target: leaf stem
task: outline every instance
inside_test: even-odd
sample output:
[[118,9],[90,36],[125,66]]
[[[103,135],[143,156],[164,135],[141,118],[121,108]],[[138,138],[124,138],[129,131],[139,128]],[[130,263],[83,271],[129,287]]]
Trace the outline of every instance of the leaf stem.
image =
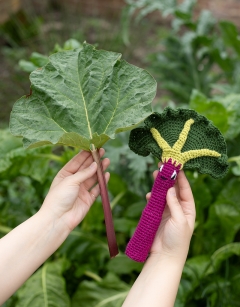
[[59,162],[63,162],[63,159],[61,157],[54,154],[39,154],[35,155],[36,157],[49,159],[55,161]]
[[240,161],[240,156],[235,156],[230,158],[229,157],[228,162],[234,162],[239,163]]
[[90,271],[85,271],[84,274],[89,277],[90,277],[96,281],[99,282],[103,281],[102,280],[102,278],[96,274]]
[[124,191],[122,192],[121,192],[114,198],[110,204],[112,210],[114,208],[120,199],[124,196],[126,192]]
[[93,144],[92,147],[91,152],[94,160],[97,164],[98,166],[97,173],[100,190],[101,195],[104,214],[108,244],[110,256],[111,258],[115,257],[118,253],[118,248],[117,244],[116,239],[113,222],[112,213],[109,200],[106,182],[105,179],[103,168],[98,149],[96,149]]

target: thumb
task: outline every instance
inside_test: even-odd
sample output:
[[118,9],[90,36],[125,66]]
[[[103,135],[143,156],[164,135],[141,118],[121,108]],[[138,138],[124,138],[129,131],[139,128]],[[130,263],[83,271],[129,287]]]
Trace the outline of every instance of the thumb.
[[69,180],[70,184],[77,185],[78,185],[91,177],[96,173],[97,169],[97,163],[95,162],[93,162],[90,166],[84,169],[77,172],[71,176],[67,177]]
[[179,220],[180,218],[184,218],[184,214],[181,206],[176,195],[176,192],[175,187],[173,187],[168,190],[166,199],[171,215],[174,220]]

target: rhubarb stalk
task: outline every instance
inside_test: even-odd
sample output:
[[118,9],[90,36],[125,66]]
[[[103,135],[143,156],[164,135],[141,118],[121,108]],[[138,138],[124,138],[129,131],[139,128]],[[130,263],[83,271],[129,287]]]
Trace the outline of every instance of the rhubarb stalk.
[[94,147],[92,144],[92,148],[91,152],[94,160],[97,164],[98,165],[97,172],[98,181],[100,189],[100,193],[101,195],[104,214],[106,229],[107,238],[110,256],[112,258],[116,256],[119,253],[114,229],[112,214],[107,188],[106,182],[103,169],[102,164],[99,153],[99,150]]

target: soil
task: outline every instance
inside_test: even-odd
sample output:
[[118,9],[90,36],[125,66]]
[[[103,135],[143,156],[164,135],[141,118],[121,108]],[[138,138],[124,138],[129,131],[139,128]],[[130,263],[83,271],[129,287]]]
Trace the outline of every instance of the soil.
[[27,4],[21,12],[20,17],[14,14],[10,20],[12,22],[0,39],[0,55],[1,59],[0,80],[0,128],[8,125],[10,113],[14,102],[22,96],[28,94],[30,85],[29,78],[29,73],[22,72],[18,64],[19,60],[23,59],[28,60],[32,52],[34,51],[48,55],[52,52],[55,44],[63,45],[66,40],[70,38],[74,38],[82,42],[86,41],[92,44],[96,44],[97,48],[114,51],[122,53],[122,57],[129,62],[142,68],[146,68],[146,58],[148,54],[156,49],[158,38],[157,28],[148,20],[144,20],[140,23],[131,25],[130,40],[130,45],[124,44],[122,37],[122,29],[120,17],[111,18],[81,15],[77,12],[74,13],[72,9],[67,10],[52,4],[48,7],[46,2],[32,2],[24,0]]

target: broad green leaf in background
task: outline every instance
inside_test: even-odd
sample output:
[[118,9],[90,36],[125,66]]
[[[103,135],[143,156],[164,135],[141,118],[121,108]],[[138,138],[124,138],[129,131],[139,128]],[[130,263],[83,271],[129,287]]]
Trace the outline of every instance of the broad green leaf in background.
[[[213,201],[212,193],[215,188],[217,195],[221,187],[220,180],[216,180],[211,177],[204,174],[193,173],[187,170],[186,175],[191,186],[195,202],[196,210],[196,216],[197,220],[195,226],[197,226],[194,231],[194,236],[195,240],[193,239],[191,243],[191,249],[194,255],[200,255],[207,252],[204,249],[205,243],[204,226],[207,218],[206,213],[208,209],[215,199]],[[214,188],[213,187],[214,183]]]
[[199,36],[203,36],[208,34],[212,29],[213,27],[216,22],[211,12],[207,10],[203,10],[200,15],[199,18],[197,25],[197,27],[196,31]]
[[37,52],[33,52],[30,57],[30,59],[29,61],[23,60],[23,59],[18,62],[20,63],[18,63],[21,69],[26,72],[31,72],[34,70],[47,64],[49,59],[48,58],[48,57]]
[[[116,139],[110,140],[104,147],[107,155],[111,162],[109,169],[110,172],[118,173],[119,178],[114,178],[114,184],[110,186],[114,189],[114,185],[117,187],[121,186],[121,189],[115,189],[115,196],[121,191],[129,190],[144,197],[144,200],[146,194],[152,186],[152,177],[147,175],[150,174],[157,168],[157,161],[155,161],[153,156],[148,156],[143,159],[132,152],[129,148],[128,144],[129,136],[129,132],[124,132],[119,135]],[[125,186],[123,189],[122,185],[125,180]],[[112,173],[111,174],[110,185],[113,178],[112,179]]]
[[204,277],[205,273],[206,270],[209,265],[210,260],[210,256],[204,255],[200,255],[198,256],[193,257],[189,259],[188,259],[184,267],[183,274],[183,278],[186,278],[191,281],[192,289],[193,289],[201,283],[201,279]]
[[104,279],[98,282],[90,281],[86,281],[82,282],[73,297],[71,307],[121,307],[131,287],[121,281],[117,276],[109,272]]
[[42,67],[48,63],[48,57],[37,52],[33,52],[30,57],[31,62],[37,66],[35,67]]
[[195,292],[197,288],[198,287],[202,285],[202,281],[204,277],[204,274],[208,265],[210,260],[210,256],[203,255],[199,255],[188,259],[184,267],[182,278],[179,287],[176,302],[174,306],[176,307],[179,306],[183,307],[187,306],[188,298],[192,296]]
[[215,126],[225,135],[227,131],[229,126],[228,121],[228,116],[227,111],[223,105],[219,102],[214,100],[207,99],[207,97],[200,92],[196,90],[193,90],[190,98],[190,102],[189,107],[193,109],[201,114],[205,116],[214,123]]
[[197,174],[196,178],[194,178],[194,174],[189,171],[187,173],[188,179],[191,185],[193,194],[194,196],[197,213],[198,217],[198,221],[204,222],[204,220],[200,219],[200,215],[204,215],[203,209],[209,207],[211,204],[212,197],[211,196],[211,189],[209,188],[209,184],[204,181],[204,180],[206,176],[205,174]]
[[115,138],[115,134],[132,128],[151,114],[151,104],[156,92],[156,81],[144,70],[130,64],[123,60],[120,60],[121,56],[119,53],[97,50],[89,44],[84,44],[82,49],[78,49],[71,51],[58,52],[49,57],[49,63],[42,68],[34,71],[30,75],[32,95],[28,97],[24,96],[16,102],[11,113],[10,130],[14,135],[23,136],[24,146],[30,148],[48,144],[63,144],[88,150],[93,143],[98,149],[110,138]]
[[21,175],[28,176],[42,183],[47,174],[50,159],[61,159],[56,156],[51,154],[51,146],[45,146],[41,148],[27,150],[22,147],[21,139],[15,137],[7,130],[0,130],[0,179],[7,179]]
[[65,289],[65,281],[63,277],[62,278],[62,273],[66,267],[67,264],[65,260],[59,260],[56,262],[48,262],[43,265],[43,267],[30,277],[26,283],[19,289],[17,293],[19,299],[16,307],[70,307],[70,301]]
[[232,47],[237,53],[239,57],[240,55],[240,41],[237,27],[232,23],[228,21],[221,21],[219,24],[222,36],[225,44],[228,46]]
[[217,98],[219,99],[217,100],[222,103],[222,104],[226,109],[228,113],[228,118],[229,128],[225,135],[226,139],[234,139],[240,132],[240,124],[239,126],[240,118],[240,94],[231,94],[226,96]]
[[[62,48],[58,45],[55,45],[54,49],[54,53],[55,52],[66,50],[72,50],[78,48],[82,48],[82,45],[78,40],[71,38],[67,40],[64,44]],[[58,48],[56,47],[58,46]]]
[[186,304],[189,294],[192,294],[192,286],[191,282],[183,278],[182,278],[180,283],[179,286],[177,295],[176,300],[174,306],[175,307],[185,307],[188,305]]
[[21,59],[18,64],[19,64],[20,69],[26,72],[30,72],[29,73],[33,71],[39,67],[37,66],[30,61],[27,61],[23,59]]
[[[135,154],[135,153],[131,151],[128,153],[128,157],[130,160],[130,162],[128,166],[130,170],[130,174],[137,182],[141,179],[144,179],[147,169],[148,164],[152,165],[153,164],[154,166],[154,157],[151,155],[148,156],[143,159],[142,158],[142,157]],[[156,164],[156,170],[157,168],[157,162]]]
[[137,221],[135,220],[124,218],[115,218],[114,223],[115,229],[117,232],[129,234],[129,236],[132,236],[137,225]]
[[102,203],[96,200],[94,203],[94,206],[92,206],[90,211],[88,213],[84,219],[81,224],[81,228],[82,230],[90,233],[96,231],[101,232],[99,231],[104,231],[105,227],[104,226],[104,216],[102,208]]
[[163,16],[166,16],[174,12],[175,8],[176,8],[177,4],[176,0],[164,0],[160,1],[156,0],[126,0],[124,1],[128,4],[131,15],[132,15],[137,12],[137,20],[141,19],[142,18],[148,14],[153,12],[157,10],[162,12]]
[[17,138],[12,136],[8,130],[5,130],[1,129],[0,132],[0,147],[1,145],[0,152],[0,172],[1,172],[7,169],[11,164],[11,162],[8,156],[10,152],[21,147],[22,147],[21,140]]
[[128,218],[140,220],[139,219],[143,210],[146,205],[146,201],[144,199],[140,201],[132,204],[129,206],[128,207],[125,213],[125,216]]
[[108,184],[108,188],[112,195],[115,197],[120,193],[118,192],[125,192],[128,188],[127,184],[118,174],[112,173],[111,175],[111,179]]
[[221,278],[216,279],[218,280],[214,280],[207,285],[205,289],[203,289],[201,296],[201,298],[205,298],[204,297],[208,298],[208,302],[209,302],[208,306],[214,307],[218,307],[219,306],[218,302],[222,302],[220,306],[227,307],[237,307],[240,305],[236,305],[228,296],[227,298],[228,293],[228,289],[231,284],[228,280],[225,280]]
[[121,160],[121,157],[126,156],[126,154],[129,154],[128,140],[129,136],[124,139],[126,140],[121,140],[121,136],[122,136],[126,133],[122,133],[119,137],[113,140],[111,140],[105,145],[105,149],[109,159],[110,159],[111,163],[108,169],[111,171],[115,171],[118,166],[119,168],[119,164]]
[[240,217],[239,194],[239,186],[240,182],[239,178],[234,177],[230,180],[224,187],[219,194],[217,199],[214,204],[211,204],[207,222],[204,226],[210,238],[205,242],[209,244],[208,249],[210,251],[214,250],[225,244],[232,242],[234,239],[235,234],[239,231],[240,227]]
[[95,266],[99,268],[102,265],[106,262],[106,259],[109,259],[108,246],[102,235],[102,236],[98,233],[92,233],[76,228],[65,241],[58,251],[63,257],[67,257],[71,262],[75,261],[79,264],[87,263],[91,262]]
[[125,255],[123,254],[121,254],[116,257],[110,260],[107,265],[107,269],[111,272],[118,274],[129,274],[134,271],[139,272],[139,274],[141,270],[143,266],[143,264],[141,263],[135,262],[130,259]]
[[211,265],[205,274],[210,274],[217,271],[219,268],[222,262],[228,258],[234,255],[240,256],[240,243],[236,242],[228,244],[227,244],[215,251],[211,257]]

